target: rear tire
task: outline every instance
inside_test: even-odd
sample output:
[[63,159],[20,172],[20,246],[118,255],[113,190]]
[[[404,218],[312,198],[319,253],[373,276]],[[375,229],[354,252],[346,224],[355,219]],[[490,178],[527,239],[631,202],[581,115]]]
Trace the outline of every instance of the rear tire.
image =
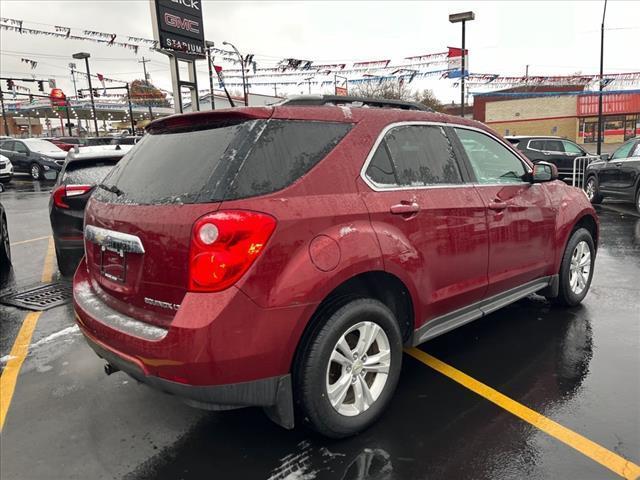
[[56,256],[59,272],[65,277],[69,277],[73,276],[77,268],[78,262],[76,262],[76,258],[73,256],[63,252],[56,247]]
[[559,305],[571,307],[580,304],[588,292],[592,280],[595,260],[595,246],[590,232],[583,228],[578,228],[571,236],[566,246],[561,265],[559,276],[559,287],[558,296],[550,300]]
[[585,185],[585,191],[589,199],[592,204],[599,204],[602,202],[603,198],[599,191],[598,182],[595,176],[591,176],[587,179],[587,183]]
[[637,212],[640,213],[640,186],[639,186],[636,193],[635,204]]
[[380,301],[367,298],[360,298],[349,302],[337,309],[325,313],[300,356],[299,364],[294,367],[294,397],[305,422],[320,434],[333,438],[342,438],[356,434],[373,424],[380,416],[390,401],[398,381],[402,363],[402,338],[398,323],[392,312]]

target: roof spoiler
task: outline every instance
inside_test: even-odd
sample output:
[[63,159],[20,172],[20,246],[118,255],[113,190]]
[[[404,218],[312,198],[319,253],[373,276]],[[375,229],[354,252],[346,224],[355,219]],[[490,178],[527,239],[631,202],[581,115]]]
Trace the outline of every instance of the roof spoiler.
[[212,110],[173,115],[155,120],[146,127],[146,132],[153,134],[163,133],[171,131],[182,130],[194,130],[212,128],[218,124],[227,123],[236,123],[244,121],[259,119],[266,119],[270,118],[273,112],[273,108],[269,107],[246,107],[242,108],[237,108],[217,110]]

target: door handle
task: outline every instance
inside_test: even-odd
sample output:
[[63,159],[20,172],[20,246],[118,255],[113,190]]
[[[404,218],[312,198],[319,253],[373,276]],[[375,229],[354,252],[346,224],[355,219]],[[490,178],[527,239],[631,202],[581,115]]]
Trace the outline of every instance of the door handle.
[[415,202],[410,203],[404,201],[399,204],[394,205],[390,207],[390,213],[394,214],[403,215],[408,215],[418,213],[421,207]]
[[488,208],[495,211],[501,211],[507,208],[508,204],[499,200],[495,200],[489,204]]
[[618,167],[621,167],[622,165],[622,163],[616,163],[614,164]]

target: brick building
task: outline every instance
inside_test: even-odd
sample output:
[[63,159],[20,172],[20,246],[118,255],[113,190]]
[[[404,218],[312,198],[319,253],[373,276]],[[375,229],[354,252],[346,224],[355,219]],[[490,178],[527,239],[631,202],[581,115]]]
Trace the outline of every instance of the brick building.
[[[484,122],[503,135],[555,135],[585,144],[597,142],[597,121],[598,95],[575,86],[562,87],[522,87],[474,96],[474,118]],[[604,134],[604,143],[617,144],[636,136],[640,136],[640,90],[603,92]]]

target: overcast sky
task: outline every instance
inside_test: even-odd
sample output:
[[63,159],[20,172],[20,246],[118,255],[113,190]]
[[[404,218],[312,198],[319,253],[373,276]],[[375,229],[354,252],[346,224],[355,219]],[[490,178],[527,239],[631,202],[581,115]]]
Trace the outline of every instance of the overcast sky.
[[[443,51],[449,46],[460,46],[461,25],[448,23],[448,14],[468,10],[475,11],[476,20],[467,25],[467,47],[470,52],[470,72],[475,73],[497,73],[505,75],[523,75],[528,64],[530,75],[597,73],[599,68],[599,46],[603,1],[544,1],[370,2],[219,2],[204,0],[203,5],[205,37],[219,45],[225,40],[235,43],[242,53],[254,53],[261,67],[286,57],[309,59],[317,62],[358,61],[403,57]],[[91,52],[92,73],[98,72],[108,77],[126,80],[142,77],[142,66],[136,62],[143,55],[153,60],[147,65],[155,84],[163,88],[170,89],[167,57],[142,47],[138,54],[123,48],[102,46],[91,42],[68,40],[3,31],[0,35],[0,68],[2,76],[31,75],[42,77],[55,76],[60,87],[72,92],[68,66],[73,52],[84,51]],[[25,27],[53,30],[53,25],[70,26],[79,34],[84,29],[141,37],[152,38],[149,0],[69,0],[65,1],[1,0],[0,16],[23,20]],[[640,71],[640,1],[609,1],[606,20],[605,55],[605,72]],[[417,86],[432,88],[442,101],[459,100],[451,80],[427,80]],[[206,62],[198,62],[200,89],[207,89]],[[39,62],[35,70],[20,61],[22,56]]]

